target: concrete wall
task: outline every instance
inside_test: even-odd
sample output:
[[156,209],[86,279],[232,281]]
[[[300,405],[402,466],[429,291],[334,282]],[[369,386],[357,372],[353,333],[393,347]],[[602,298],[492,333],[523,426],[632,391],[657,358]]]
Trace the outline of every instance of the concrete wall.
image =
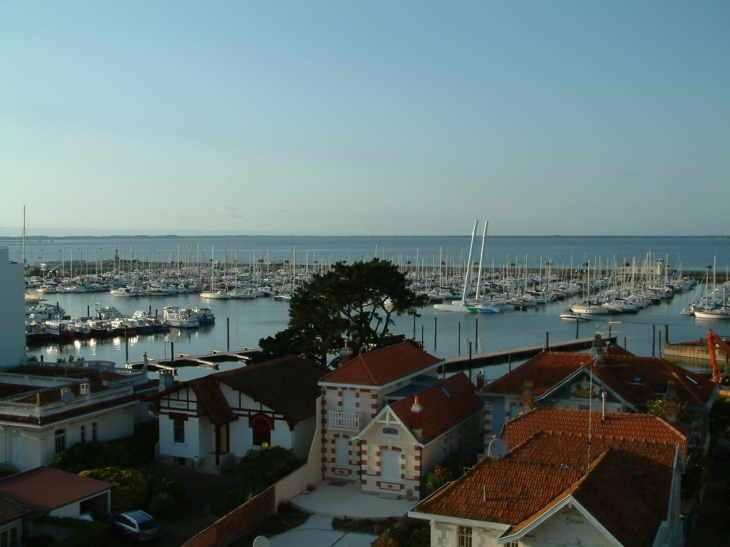
[[9,252],[7,247],[0,247],[0,310],[3,310],[0,314],[0,368],[4,368],[19,365],[25,358],[25,307],[24,300],[25,286],[23,265],[9,262]]

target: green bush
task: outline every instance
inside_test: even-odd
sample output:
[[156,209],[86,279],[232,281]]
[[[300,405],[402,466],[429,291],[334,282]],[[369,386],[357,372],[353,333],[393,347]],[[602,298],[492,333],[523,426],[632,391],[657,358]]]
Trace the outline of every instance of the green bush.
[[174,497],[170,494],[164,491],[158,493],[151,498],[149,509],[151,514],[156,517],[162,519],[172,516],[177,512],[178,505]]
[[271,447],[265,444],[258,448],[250,449],[239,463],[238,469],[233,488],[221,493],[211,507],[212,511],[217,515],[224,515],[239,506],[300,467],[301,463],[292,450],[277,446]]
[[463,473],[463,464],[462,459],[457,452],[451,452],[440,462],[432,472],[428,474],[424,490],[426,495],[430,495],[444,485],[458,478]]
[[54,468],[77,474],[84,470],[108,467],[136,467],[154,458],[154,448],[159,439],[159,428],[156,419],[136,425],[134,434],[130,436],[105,442],[99,441],[93,441],[85,443],[78,443],[72,446],[65,451],[54,455],[48,465]]
[[179,506],[184,500],[186,496],[186,489],[182,482],[175,479],[166,477],[158,480],[153,484],[152,492],[152,496],[162,493],[171,495]]
[[111,492],[111,499],[112,511],[122,511],[136,509],[145,506],[148,498],[149,487],[147,479],[143,473],[134,469],[126,469],[111,467],[95,469],[84,471],[78,474],[80,475],[111,483],[115,485]]

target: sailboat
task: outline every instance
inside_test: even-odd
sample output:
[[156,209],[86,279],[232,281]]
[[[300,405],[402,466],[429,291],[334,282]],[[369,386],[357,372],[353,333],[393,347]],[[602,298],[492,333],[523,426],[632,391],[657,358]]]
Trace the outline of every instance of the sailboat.
[[[475,302],[467,303],[467,296],[469,288],[470,276],[472,265],[472,255],[475,236],[478,225],[478,219],[473,228],[467,265],[464,281],[464,286],[461,300],[455,300],[448,304],[434,304],[434,309],[441,311],[463,313],[499,313],[499,309],[491,306],[485,306]],[[486,224],[483,238],[483,242],[486,235]],[[480,271],[481,269],[481,260],[480,262]],[[477,289],[477,297],[478,295],[478,287]]]
[[215,289],[214,276],[214,248],[212,248],[211,255],[211,283],[210,290],[201,292],[200,294],[201,298],[210,299],[231,299],[231,295],[227,291],[223,289]]

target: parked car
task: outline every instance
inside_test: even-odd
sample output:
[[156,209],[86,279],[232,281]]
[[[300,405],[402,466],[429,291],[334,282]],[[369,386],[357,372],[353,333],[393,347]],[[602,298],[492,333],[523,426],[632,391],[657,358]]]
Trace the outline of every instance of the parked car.
[[148,541],[159,538],[162,534],[161,526],[155,518],[145,512],[140,510],[113,514],[110,521],[109,521],[112,533],[122,536],[132,542],[141,542]]

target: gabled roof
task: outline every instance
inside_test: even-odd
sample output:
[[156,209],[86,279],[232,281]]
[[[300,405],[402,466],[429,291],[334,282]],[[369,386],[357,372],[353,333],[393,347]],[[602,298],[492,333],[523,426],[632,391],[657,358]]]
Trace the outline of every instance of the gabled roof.
[[[476,388],[464,373],[460,372],[423,390],[416,395],[407,397],[391,404],[390,408],[416,439],[423,443],[427,443],[460,423],[478,411],[483,411],[483,401],[475,394]],[[411,409],[414,404],[416,396],[422,409],[420,418],[422,433],[420,437],[414,433],[415,416]]]
[[610,346],[605,350],[602,360],[585,353],[544,351],[493,382],[481,388],[481,393],[493,395],[500,394],[521,395],[523,385],[527,380],[535,383],[534,395],[537,397],[549,391],[581,368],[590,366],[595,377],[608,387],[619,397],[631,405],[641,405],[650,400],[662,398],[668,381],[671,380],[675,383],[678,402],[687,404],[692,407],[708,407],[718,387],[704,376],[691,372],[660,357],[638,357],[617,346]]
[[296,356],[289,356],[270,361],[217,373],[177,384],[166,390],[151,395],[149,399],[154,400],[188,387],[194,390],[201,411],[215,424],[229,423],[237,418],[220,389],[220,384],[224,384],[281,414],[289,421],[296,422],[314,415],[316,408],[316,400],[321,393],[318,382],[329,369],[312,361]]
[[590,467],[590,472],[579,479],[565,491],[560,493],[540,511],[511,528],[508,533],[502,535],[517,536],[537,526],[542,518],[572,502],[575,510],[588,515],[602,528],[626,547],[647,547],[651,545],[657,532],[660,521],[649,509],[627,470],[619,452],[610,447],[599,455]]
[[678,446],[687,446],[683,436],[663,420],[647,415],[609,414],[602,424],[599,413],[592,413],[590,446],[587,435],[589,416],[587,411],[555,409],[536,409],[507,422],[504,438],[511,449],[503,459],[484,458],[460,478],[417,505],[413,512],[510,526],[504,536],[517,537],[573,500],[612,536],[627,547],[648,547],[656,535],[660,521],[667,519]]
[[362,353],[337,369],[324,376],[323,382],[329,384],[341,384],[382,386],[404,377],[433,368],[444,360],[429,354],[410,342],[404,341],[397,344],[369,352]]
[[594,359],[591,355],[582,353],[554,352],[544,351],[491,383],[482,387],[480,391],[490,394],[510,394],[521,395],[523,384],[527,381],[535,381],[534,395],[538,396],[547,391],[580,368],[589,364]]
[[718,386],[706,377],[690,371],[660,357],[639,357],[632,355],[622,355],[606,354],[603,364],[599,362],[593,369],[594,375],[632,404],[642,404],[661,397],[657,392],[657,386],[666,390],[667,382],[672,380],[675,384],[678,403],[686,403],[692,407],[706,407],[713,398]]
[[47,512],[102,493],[113,488],[113,484],[47,467],[39,467],[0,480],[0,494],[9,498],[33,510]]

